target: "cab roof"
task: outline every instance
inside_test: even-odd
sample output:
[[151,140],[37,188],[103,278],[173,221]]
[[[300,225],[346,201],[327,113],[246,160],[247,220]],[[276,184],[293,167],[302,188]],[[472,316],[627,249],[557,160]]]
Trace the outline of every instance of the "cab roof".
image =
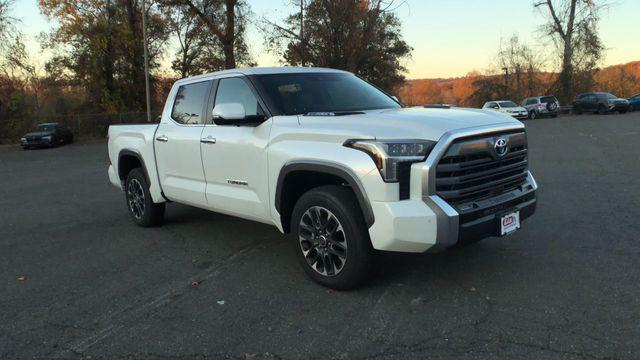
[[186,78],[178,80],[177,83],[188,83],[197,80],[209,79],[218,76],[230,74],[253,75],[287,74],[300,73],[349,73],[345,71],[335,69],[315,67],[290,67],[287,66],[283,67],[258,67],[240,68],[224,70]]

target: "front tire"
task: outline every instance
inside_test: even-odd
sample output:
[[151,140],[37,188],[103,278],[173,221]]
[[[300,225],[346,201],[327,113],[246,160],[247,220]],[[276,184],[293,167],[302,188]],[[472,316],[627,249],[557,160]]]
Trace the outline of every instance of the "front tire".
[[153,202],[149,190],[149,186],[147,182],[146,177],[141,168],[136,168],[130,171],[125,182],[125,186],[124,190],[126,203],[130,216],[136,224],[142,227],[152,227],[159,226],[163,223],[165,208],[165,203],[161,203],[157,204]]
[[529,113],[529,119],[531,120],[535,120],[537,118],[537,114],[535,110]]
[[604,105],[599,105],[597,113],[601,115],[605,115],[607,113],[606,108]]
[[301,196],[294,208],[291,221],[292,227],[291,232],[300,262],[308,276],[321,285],[331,288],[341,290],[351,289],[360,285],[367,279],[373,256],[373,252],[370,240],[359,205],[351,189],[345,187],[332,185],[312,189]]

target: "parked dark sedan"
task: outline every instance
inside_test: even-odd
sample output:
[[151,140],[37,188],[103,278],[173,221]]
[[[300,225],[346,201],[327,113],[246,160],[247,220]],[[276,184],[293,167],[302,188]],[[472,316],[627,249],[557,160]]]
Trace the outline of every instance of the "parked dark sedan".
[[73,143],[73,133],[64,125],[56,123],[46,123],[38,125],[37,131],[28,133],[21,138],[21,144],[24,149],[27,149],[33,147],[50,147],[65,144]]
[[628,111],[640,111],[640,94],[636,94],[628,99],[630,104],[630,110]]
[[600,92],[593,92],[591,93],[587,93],[579,94],[573,104],[573,111],[577,114],[581,114],[584,112],[593,112],[601,114],[604,114],[608,112],[614,112],[625,113],[629,111],[630,105],[629,101],[626,99],[619,98],[613,94]]

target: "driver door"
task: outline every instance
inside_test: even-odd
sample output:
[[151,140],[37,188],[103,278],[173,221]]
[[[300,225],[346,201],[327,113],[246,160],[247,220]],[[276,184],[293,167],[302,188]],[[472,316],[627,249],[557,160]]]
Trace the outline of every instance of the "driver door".
[[[269,119],[259,124],[228,125],[216,124],[213,117],[202,133],[201,146],[202,159],[206,181],[206,198],[208,207],[215,211],[260,221],[265,221],[269,219],[268,169],[266,149],[273,120]],[[242,104],[247,116],[264,115],[264,107],[253,87],[244,76],[231,76],[233,77],[220,78],[212,91],[207,112],[211,115],[215,106],[222,104]]]

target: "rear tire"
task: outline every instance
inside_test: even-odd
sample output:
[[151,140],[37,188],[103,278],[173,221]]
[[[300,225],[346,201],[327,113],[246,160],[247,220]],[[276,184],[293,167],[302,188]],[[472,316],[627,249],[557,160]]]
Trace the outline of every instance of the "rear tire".
[[321,285],[338,290],[347,290],[361,285],[368,277],[373,256],[373,252],[370,240],[358,202],[352,190],[342,186],[331,185],[313,189],[303,194],[297,202],[293,210],[291,222],[291,236],[301,264],[308,276]]
[[149,191],[149,186],[147,182],[146,177],[141,168],[135,168],[128,173],[125,183],[124,191],[126,203],[130,216],[136,224],[142,227],[151,227],[160,226],[164,219],[165,203],[154,204]]

